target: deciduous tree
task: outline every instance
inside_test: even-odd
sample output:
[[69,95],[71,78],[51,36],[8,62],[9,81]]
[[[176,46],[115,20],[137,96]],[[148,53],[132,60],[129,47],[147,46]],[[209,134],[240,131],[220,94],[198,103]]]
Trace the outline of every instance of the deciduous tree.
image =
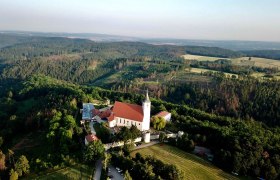
[[30,169],[29,162],[25,156],[23,155],[21,155],[19,159],[17,161],[15,165],[15,171],[18,173],[19,177],[25,174],[28,174],[29,172],[29,167]]
[[98,140],[96,141],[90,142],[86,147],[84,154],[85,160],[86,162],[91,163],[96,161],[100,158],[104,156],[105,149],[104,146],[100,140]]

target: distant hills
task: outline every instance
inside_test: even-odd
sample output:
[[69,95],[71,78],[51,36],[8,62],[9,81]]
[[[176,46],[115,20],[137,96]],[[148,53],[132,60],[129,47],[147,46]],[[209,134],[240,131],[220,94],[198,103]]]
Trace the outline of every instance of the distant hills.
[[134,37],[124,36],[112,35],[93,33],[51,33],[39,32],[17,31],[0,31],[0,35],[2,33],[13,35],[22,36],[22,41],[24,41],[24,36],[28,36],[55,37],[62,37],[73,38],[88,39],[93,41],[102,42],[109,42],[132,41],[143,42],[158,45],[178,45],[182,46],[184,45],[197,46],[218,47],[237,51],[252,50],[280,50],[280,42],[274,42],[252,41],[242,41],[220,40],[197,40],[179,39],[157,38],[146,38]]

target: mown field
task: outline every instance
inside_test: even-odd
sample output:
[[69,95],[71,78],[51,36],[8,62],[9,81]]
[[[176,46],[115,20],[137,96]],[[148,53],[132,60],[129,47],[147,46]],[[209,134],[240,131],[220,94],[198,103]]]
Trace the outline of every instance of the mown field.
[[187,55],[183,55],[182,57],[187,60],[191,60],[206,61],[215,61],[219,59],[229,59],[227,58],[213,57],[207,56],[203,56],[197,55],[185,54]]
[[243,65],[243,64],[245,65],[249,63],[253,63],[253,66],[265,68],[273,68],[278,67],[279,69],[280,65],[280,61],[278,60],[269,59],[265,58],[251,57],[251,60],[249,60],[249,57],[241,57],[243,58],[231,59],[233,62],[234,63],[238,65]]
[[207,56],[203,56],[187,54],[185,55],[182,56],[182,57],[187,60],[207,61],[215,61],[219,59],[228,59],[232,61],[234,63],[232,64],[241,65],[250,65],[258,67],[269,68],[276,67],[280,67],[280,61],[278,60],[264,58],[252,57],[249,61],[249,57],[244,57],[232,59],[228,58],[213,57]]
[[163,162],[176,165],[176,166],[184,172],[185,179],[194,180],[211,180],[228,179],[233,180],[238,179],[238,178],[230,174],[229,174],[214,166],[210,163],[192,154],[187,153],[175,147],[174,147],[167,145],[163,145],[157,144],[159,145],[156,145],[137,150],[132,152],[132,156],[134,156],[138,152],[145,156],[151,155],[158,159],[162,160]]

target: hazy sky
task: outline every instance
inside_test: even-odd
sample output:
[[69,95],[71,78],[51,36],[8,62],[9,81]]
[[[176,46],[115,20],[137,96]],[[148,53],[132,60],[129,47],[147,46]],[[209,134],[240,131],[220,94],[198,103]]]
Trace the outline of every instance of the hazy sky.
[[196,39],[239,40],[253,40],[280,41],[280,0],[0,0],[0,30],[20,30],[33,31],[56,32],[81,32],[110,34],[143,37],[162,37],[173,38]]

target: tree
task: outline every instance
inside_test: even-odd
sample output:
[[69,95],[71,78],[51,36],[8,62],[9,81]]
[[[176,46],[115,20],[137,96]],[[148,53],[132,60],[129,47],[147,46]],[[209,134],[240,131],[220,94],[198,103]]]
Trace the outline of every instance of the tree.
[[161,132],[159,136],[159,140],[160,142],[164,142],[166,138],[166,134],[162,132]]
[[73,116],[71,115],[66,115],[63,119],[63,120],[65,124],[68,129],[73,128],[76,126],[76,122]]
[[124,126],[125,127],[122,127],[120,131],[117,135],[117,136],[119,140],[122,140],[126,143],[128,140],[132,139],[131,134],[128,128]]
[[135,155],[135,159],[136,161],[145,162],[144,158],[142,156],[138,151]]
[[165,106],[162,104],[159,106],[159,111],[167,111]]
[[187,140],[186,144],[187,142],[187,149],[186,150],[190,152],[192,152],[193,151],[195,147],[194,142],[193,140]]
[[77,109],[77,102],[76,98],[74,98],[70,101],[70,105],[73,109]]
[[159,117],[153,116],[151,120],[152,125],[154,129],[159,130],[163,129],[165,127],[166,123],[165,119],[161,117]]
[[106,153],[104,154],[103,167],[105,169],[107,169],[109,162],[110,164],[111,158],[112,157],[110,153]]
[[0,170],[5,170],[6,169],[5,160],[5,155],[0,149]]
[[131,138],[134,139],[138,138],[137,137],[141,136],[141,131],[134,125],[132,125],[130,129],[131,134]]
[[277,178],[277,174],[276,170],[274,166],[270,166],[266,174],[266,178],[269,179],[276,179]]
[[124,176],[124,180],[132,180],[132,178],[127,170],[126,169]]
[[99,140],[91,142],[90,141],[89,145],[87,145],[84,153],[85,161],[89,163],[95,162],[96,161],[100,158],[104,156],[105,149],[101,141]]
[[0,147],[1,147],[4,141],[2,137],[0,137]]
[[13,160],[13,166],[15,164],[14,159],[14,155],[13,157],[14,153],[11,149],[8,149],[8,151],[7,155],[9,160],[9,164],[11,164]]
[[28,174],[29,172],[29,167],[30,169],[29,162],[25,156],[23,155],[22,154],[16,163],[15,166],[15,171],[18,173],[19,177],[25,174]]
[[131,142],[135,139],[141,135],[141,131],[135,126],[133,124],[129,130],[126,126],[125,128],[125,126],[121,128],[120,132],[117,135],[118,139],[123,140],[126,144],[130,139],[131,141]]
[[182,180],[184,179],[184,175],[182,171],[181,171],[174,165],[167,165],[166,167],[166,171],[169,172],[168,175],[168,177],[164,177],[164,178],[172,180]]
[[13,92],[12,91],[8,91],[7,96],[8,98],[12,98],[13,96]]
[[10,176],[10,178],[8,179],[13,180],[17,180],[19,176],[18,175],[17,171],[16,171],[13,169],[11,169],[9,174]]

